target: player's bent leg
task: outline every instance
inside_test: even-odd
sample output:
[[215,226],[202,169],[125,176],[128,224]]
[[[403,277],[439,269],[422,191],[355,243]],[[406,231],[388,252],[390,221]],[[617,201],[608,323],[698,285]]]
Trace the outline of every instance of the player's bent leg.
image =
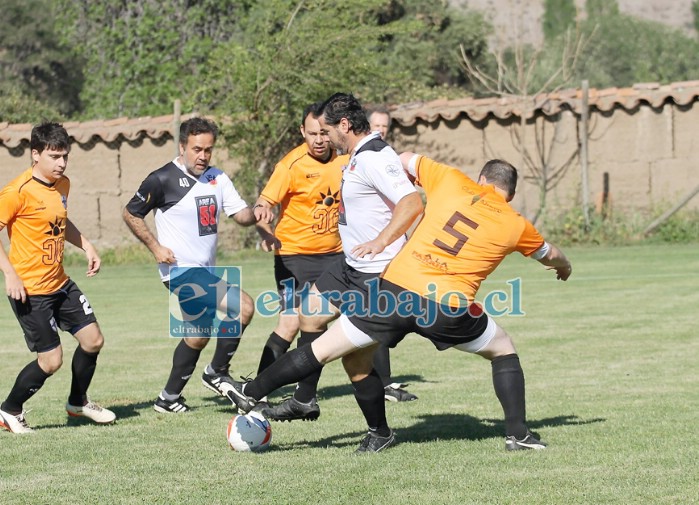
[[326,364],[357,350],[358,349],[374,345],[376,342],[363,332],[355,327],[344,314],[336,324],[332,325],[329,329],[311,344],[314,356],[321,364]]
[[73,417],[85,417],[99,424],[109,424],[115,421],[116,415],[111,411],[90,400],[87,393],[95,372],[98,355],[104,344],[104,338],[97,323],[91,323],[74,333],[74,337],[78,340],[79,344],[74,353],[71,365],[72,378],[71,387],[66,408],[67,413]]
[[483,335],[473,341],[455,347],[456,349],[477,354],[491,361],[493,386],[504,412],[506,437],[505,445],[507,451],[529,449],[546,449],[546,444],[537,439],[529,430],[526,425],[525,388],[524,374],[513,343],[509,335],[489,318],[488,325]]
[[322,295],[315,285],[310,288],[308,295],[303,298],[299,307],[299,318],[301,331],[313,332],[324,331],[327,327],[329,323],[336,319],[340,315],[340,311]]

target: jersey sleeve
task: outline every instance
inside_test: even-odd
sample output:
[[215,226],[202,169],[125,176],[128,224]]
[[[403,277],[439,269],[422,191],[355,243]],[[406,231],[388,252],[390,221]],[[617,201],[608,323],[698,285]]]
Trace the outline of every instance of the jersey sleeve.
[[282,163],[278,163],[275,168],[260,196],[273,205],[278,205],[288,193],[291,183],[291,172],[288,166]]
[[[456,168],[440,163],[421,155],[416,158],[411,160],[411,174],[416,177],[416,183],[420,185],[428,196],[435,188],[439,187],[447,180],[455,177],[461,180],[463,184],[470,185],[476,184],[468,176]],[[450,183],[458,182],[460,181],[451,181]]]
[[149,212],[155,208],[161,207],[164,203],[164,193],[162,185],[157,174],[154,172],[148,175],[126,206],[128,212],[137,217],[144,218]]
[[22,206],[22,199],[20,194],[15,187],[7,185],[0,192],[0,225],[5,226],[19,213]]
[[223,205],[223,210],[227,216],[231,216],[248,207],[247,203],[242,198],[237,191],[232,181],[226,174],[222,174],[221,177]]
[[365,172],[366,176],[374,187],[395,205],[404,197],[417,191],[415,187],[411,182],[403,169],[399,159],[394,162],[388,157],[384,157],[381,163],[377,163],[376,168]]
[[516,250],[525,256],[529,256],[541,248],[545,241],[543,237],[529,221],[523,217],[525,224],[525,226],[516,246]]

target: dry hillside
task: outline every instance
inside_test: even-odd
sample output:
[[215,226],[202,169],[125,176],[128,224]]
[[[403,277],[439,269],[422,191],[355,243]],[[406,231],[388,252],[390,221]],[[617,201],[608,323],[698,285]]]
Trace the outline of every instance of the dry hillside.
[[[524,41],[535,44],[540,43],[542,39],[541,24],[543,13],[544,0],[449,0],[450,4],[456,7],[465,7],[479,10],[485,13],[497,29],[497,34],[493,42],[498,46],[500,41],[510,42],[519,38]],[[621,11],[627,14],[650,20],[656,20],[681,29],[690,34],[695,34],[691,9],[692,0],[617,0]],[[584,16],[585,0],[575,0],[576,4]]]

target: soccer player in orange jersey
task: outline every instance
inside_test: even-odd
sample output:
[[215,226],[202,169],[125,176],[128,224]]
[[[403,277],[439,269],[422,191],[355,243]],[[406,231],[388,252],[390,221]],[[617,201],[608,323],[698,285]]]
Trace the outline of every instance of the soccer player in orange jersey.
[[[253,211],[263,219],[257,225],[263,251],[274,251],[274,269],[280,300],[280,311],[278,324],[267,340],[260,359],[258,374],[288,350],[300,329],[298,310],[301,296],[330,265],[343,258],[341,239],[338,230],[338,217],[342,168],[347,162],[348,156],[340,156],[330,147],[328,137],[321,129],[317,116],[320,103],[314,103],[305,108],[302,115],[300,129],[304,142],[289,152],[277,163],[270,178],[255,204]],[[315,420],[321,414],[316,395],[320,371],[300,381],[293,397],[263,412],[268,418],[276,420]],[[310,331],[302,327],[298,346],[310,343],[325,331]],[[279,206],[279,219],[273,232],[269,222],[272,218],[272,210]]]
[[[411,153],[402,153],[401,160],[403,167],[426,191],[427,201],[424,216],[409,240],[384,271],[380,285],[383,294],[374,313],[341,314],[340,320],[310,346],[288,353],[251,383],[234,385],[234,402],[244,410],[250,410],[261,396],[340,357],[352,383],[371,373],[373,348],[379,343],[393,347],[409,333],[414,332],[430,340],[438,350],[454,349],[479,355],[491,361],[494,389],[504,411],[505,423],[505,446],[507,450],[542,449],[546,447],[526,426],[524,375],[513,342],[507,333],[473,301],[480,284],[507,255],[515,251],[532,258],[556,272],[557,278],[566,281],[573,270],[568,259],[555,245],[547,243],[530,222],[516,212],[509,204],[515,193],[518,173],[513,166],[501,160],[491,160],[483,168],[476,183],[457,169]],[[361,453],[378,452],[396,443],[393,431],[388,427],[383,400],[360,404],[370,431],[357,450]],[[389,311],[388,300],[393,300],[394,306]]]
[[0,245],[0,265],[5,277],[5,288],[12,308],[24,333],[27,347],[38,356],[20,372],[7,398],[0,406],[0,427],[17,434],[33,432],[25,418],[24,405],[62,365],[63,353],[58,329],[71,332],[79,344],[72,358],[72,384],[66,408],[69,415],[86,417],[97,423],[106,424],[115,421],[115,414],[90,401],[86,393],[95,372],[97,357],[105,341],[90,303],[74,282],[66,275],[62,263],[65,240],[84,250],[88,261],[87,275],[91,277],[99,272],[101,262],[96,250],[67,217],[67,206],[70,183],[65,175],[70,147],[69,137],[65,129],[57,123],[44,123],[33,128],[30,141],[32,166],[0,191],[0,229],[7,228],[10,241],[9,256]]

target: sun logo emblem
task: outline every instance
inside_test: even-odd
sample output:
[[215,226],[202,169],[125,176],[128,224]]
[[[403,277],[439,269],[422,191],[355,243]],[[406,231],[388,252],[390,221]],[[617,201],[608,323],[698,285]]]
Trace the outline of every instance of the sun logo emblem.
[[316,202],[316,204],[323,204],[329,207],[340,202],[339,198],[338,200],[339,191],[333,193],[329,187],[326,194],[320,191],[321,199]]
[[61,234],[61,232],[64,227],[64,220],[58,217],[57,216],[55,222],[49,222],[50,230],[44,234],[52,236],[57,236]]

